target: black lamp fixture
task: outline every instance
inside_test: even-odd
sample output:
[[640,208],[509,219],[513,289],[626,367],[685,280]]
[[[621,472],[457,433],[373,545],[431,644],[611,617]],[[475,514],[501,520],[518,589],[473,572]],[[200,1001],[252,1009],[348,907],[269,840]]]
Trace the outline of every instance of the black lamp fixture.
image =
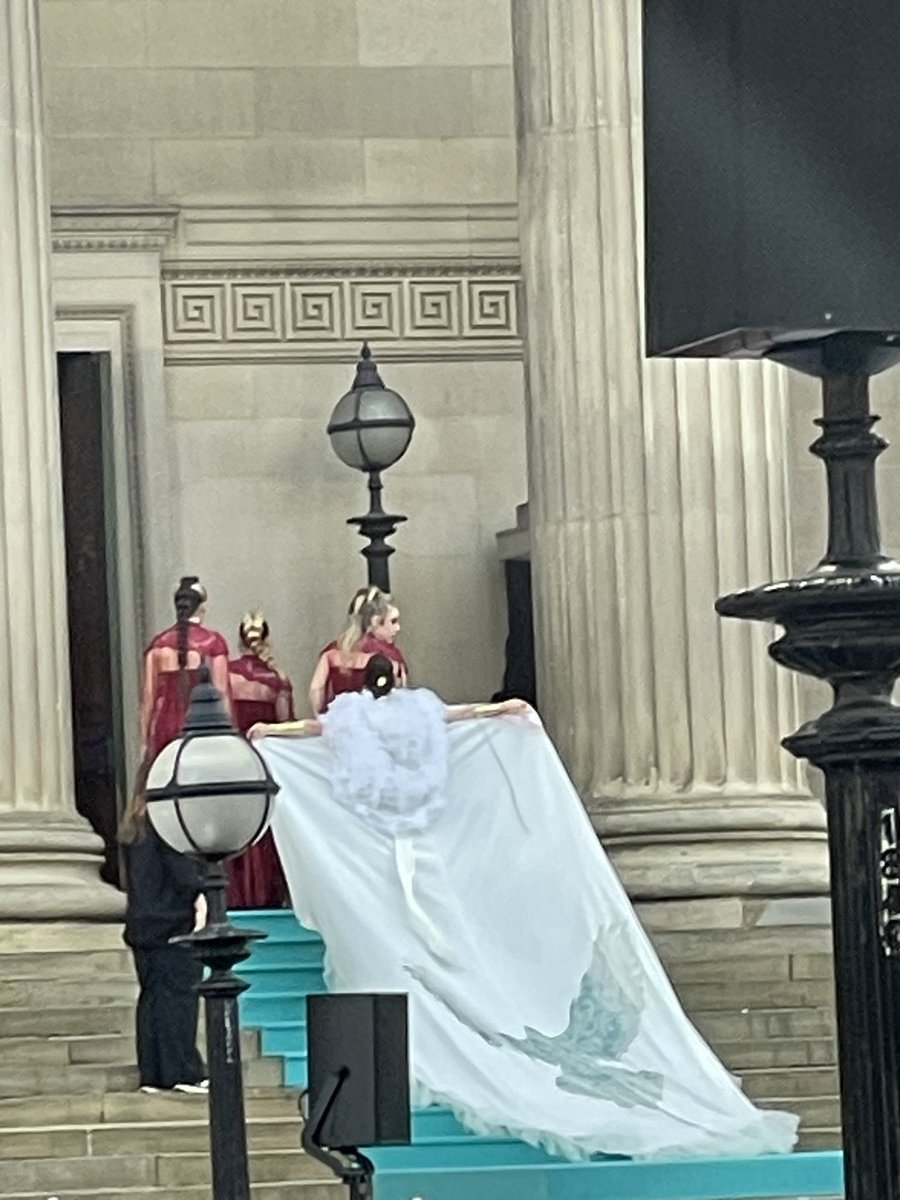
[[400,460],[409,446],[415,426],[415,418],[403,397],[385,386],[379,374],[368,343],[363,343],[352,389],[340,399],[334,409],[327,428],[335,454],[349,467],[368,474],[370,505],[367,515],[348,519],[348,524],[358,525],[360,534],[370,542],[362,551],[368,563],[368,582],[386,592],[390,590],[388,558],[395,550],[385,541],[407,517],[388,513],[383,509],[381,473]]
[[722,616],[774,623],[783,631],[768,652],[781,665],[832,684],[833,705],[781,741],[789,752],[823,770],[827,810],[846,1200],[878,1200],[900,1196],[900,712],[892,694],[900,675],[900,565],[882,549],[875,480],[876,460],[886,448],[870,406],[870,377],[900,363],[900,243],[885,232],[900,204],[900,146],[893,134],[900,97],[900,11],[895,0],[859,0],[853,5],[821,0],[643,0],[643,50],[646,243],[645,323],[649,355],[700,357],[766,357],[820,381],[823,405],[811,451],[826,465],[828,536],[824,558],[807,574],[733,591],[715,605]]
[[214,1200],[249,1200],[250,1194],[237,998],[249,985],[233,974],[233,966],[249,957],[250,943],[266,934],[233,926],[227,916],[225,861],[253,845],[268,829],[277,787],[257,749],[238,732],[227,715],[220,692],[210,683],[208,670],[203,667],[198,685],[193,689],[182,735],[164,748],[149,768],[146,789],[147,815],[157,834],[176,851],[197,857],[204,862],[208,917],[205,928],[173,940],[187,946],[209,970],[199,989],[205,1001],[209,1074],[210,1140]]

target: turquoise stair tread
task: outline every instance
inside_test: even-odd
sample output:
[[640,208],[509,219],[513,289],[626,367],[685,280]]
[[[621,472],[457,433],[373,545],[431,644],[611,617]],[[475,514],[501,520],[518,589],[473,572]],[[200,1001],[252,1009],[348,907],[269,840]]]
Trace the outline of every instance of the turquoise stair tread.
[[375,1175],[375,1200],[406,1200],[415,1195],[427,1196],[429,1200],[458,1200],[462,1194],[468,1200],[750,1200],[775,1197],[831,1197],[843,1194],[843,1156],[838,1152],[801,1152],[791,1155],[736,1159],[633,1161],[627,1160],[577,1163],[554,1161],[545,1164],[443,1167],[385,1167]]
[[443,1143],[439,1140],[412,1144],[405,1147],[366,1148],[366,1153],[372,1158],[377,1170],[455,1169],[461,1166],[498,1166],[551,1165],[557,1161],[539,1149],[523,1143],[483,1141],[479,1139],[457,1138]]

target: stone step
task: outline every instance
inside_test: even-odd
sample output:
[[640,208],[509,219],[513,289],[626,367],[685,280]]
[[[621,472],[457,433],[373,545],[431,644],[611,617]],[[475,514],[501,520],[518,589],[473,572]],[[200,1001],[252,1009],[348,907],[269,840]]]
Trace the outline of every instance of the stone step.
[[[47,1065],[7,1064],[0,1059],[0,1099],[42,1095],[117,1092],[138,1089],[139,1080],[136,1066],[125,1064],[86,1064],[58,1066]],[[276,1058],[256,1058],[243,1063],[246,1086],[261,1087],[277,1087],[282,1083],[283,1069],[281,1060]]]
[[[0,970],[0,1009],[59,1009],[63,1000],[67,1009],[92,1008],[96,1006],[134,1004],[138,990],[134,974],[80,980],[67,987],[63,981],[57,981],[53,985],[39,978],[5,981]],[[5,1033],[6,1027],[0,1026]]]
[[779,1069],[753,1069],[740,1072],[745,1093],[754,1100],[763,1100],[774,1097],[834,1096],[838,1094],[839,1075],[837,1065],[822,1067],[803,1067]]
[[813,1128],[801,1129],[799,1138],[798,1147],[804,1150],[839,1150],[843,1148],[843,1142],[840,1127],[830,1127],[817,1129]]
[[830,951],[826,953],[810,954],[792,954],[791,959],[791,978],[797,980],[834,980],[834,962],[833,955]]
[[701,929],[690,931],[661,931],[652,933],[652,940],[664,962],[676,968],[688,962],[710,964],[731,962],[742,976],[753,978],[759,961],[780,958],[789,963],[801,955],[828,959],[834,953],[830,931],[826,926],[806,926],[758,926],[751,930],[723,929],[719,930]]
[[[0,1160],[47,1158],[66,1158],[173,1153],[209,1153],[209,1128],[205,1106],[199,1097],[189,1120],[187,1114],[180,1120],[161,1122],[39,1125],[24,1127],[0,1128]],[[251,1150],[279,1149],[294,1150],[299,1147],[301,1124],[296,1112],[292,1117],[252,1118],[247,1119],[248,1140]]]
[[[48,1193],[63,1190],[67,1200],[73,1191],[106,1188],[115,1180],[120,1193],[128,1188],[208,1186],[210,1167],[209,1151],[193,1153],[128,1154],[10,1159],[3,1163],[3,1196],[10,1192],[44,1192],[45,1200]],[[298,1149],[284,1150],[262,1150],[250,1155],[250,1178],[257,1182],[294,1182],[304,1179],[319,1180],[327,1177],[326,1169]]]
[[701,1011],[738,1011],[744,1008],[767,1009],[823,1008],[832,1012],[834,1007],[834,989],[830,979],[761,981],[754,979],[748,981],[733,979],[721,982],[683,983],[677,988],[681,1002],[689,1013]]
[[[196,1119],[197,1103],[203,1104],[203,1098],[175,1093],[148,1095],[135,1091],[121,1093],[32,1096],[0,1100],[0,1126],[5,1128],[52,1124],[83,1124],[95,1126],[104,1123],[129,1123],[177,1121]],[[298,1093],[279,1088],[249,1088],[245,1089],[245,1106],[248,1119],[278,1118],[288,1119],[297,1117]]]
[[132,972],[132,957],[127,947],[123,946],[115,950],[19,952],[0,953],[0,975],[4,985],[9,981],[32,980],[60,980],[68,982],[94,978],[129,976]]
[[[140,1187],[90,1188],[86,1190],[73,1190],[67,1186],[58,1200],[210,1200],[209,1184],[193,1187]],[[259,1183],[251,1186],[251,1200],[306,1200],[343,1200],[346,1194],[342,1184],[336,1179],[290,1181],[289,1182]],[[19,1192],[12,1194],[6,1191],[2,1192],[3,1200],[48,1200],[46,1189],[38,1191]]]
[[[136,1058],[135,1042],[132,1034],[95,1034],[83,1035],[69,1034],[57,1036],[42,1037],[37,1035],[18,1037],[0,1037],[0,1063],[33,1065],[54,1064],[92,1064],[96,1065],[113,1064],[134,1065]],[[257,1030],[241,1029],[241,1052],[245,1062],[259,1057],[259,1035]],[[199,1041],[202,1048],[204,1028],[201,1020]]]
[[[326,1178],[328,1173],[326,1168],[298,1148],[289,1150],[263,1150],[250,1156],[250,1179],[259,1182],[276,1182]],[[158,1171],[158,1183],[163,1186],[190,1186],[205,1183],[210,1179],[210,1160],[208,1151],[202,1153],[162,1154],[157,1157]]]
[[133,998],[126,1003],[107,1005],[96,1004],[68,1008],[60,1007],[63,997],[58,995],[54,1002],[56,1007],[5,1006],[0,994],[0,1029],[5,1037],[38,1035],[36,1036],[108,1034],[126,1033],[133,1030],[135,1021],[135,1006]]
[[730,1069],[739,1074],[746,1069],[760,1069],[823,1066],[833,1066],[837,1061],[837,1050],[834,1038],[773,1038],[743,1039],[737,1041],[719,1040],[715,1045],[716,1052]]
[[74,953],[123,949],[122,923],[98,923],[58,921],[38,923],[0,922],[0,964],[6,954],[51,952]]
[[840,1096],[834,1096],[776,1099],[769,1099],[761,1103],[761,1107],[792,1112],[800,1118],[801,1126],[810,1128],[837,1127],[840,1123]]
[[835,1023],[833,1012],[820,1008],[770,1008],[731,1012],[715,1011],[711,1012],[695,1011],[691,1013],[691,1019],[699,1031],[713,1044],[766,1039],[825,1038],[834,1037]]
[[104,1066],[88,1065],[60,1067],[49,1066],[7,1065],[0,1060],[0,1099],[40,1095],[72,1094],[132,1090],[138,1087],[137,1067],[108,1065]]

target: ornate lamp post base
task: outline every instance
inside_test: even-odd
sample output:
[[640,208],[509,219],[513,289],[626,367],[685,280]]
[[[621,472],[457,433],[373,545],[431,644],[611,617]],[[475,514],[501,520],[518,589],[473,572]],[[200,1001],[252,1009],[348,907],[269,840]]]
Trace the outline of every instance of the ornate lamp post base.
[[212,1200],[250,1200],[250,1189],[237,997],[250,986],[234,974],[232,968],[249,957],[251,941],[266,937],[266,933],[234,927],[228,920],[226,902],[227,877],[221,863],[208,864],[205,886],[209,912],[208,923],[203,929],[173,940],[188,946],[210,972],[198,988],[205,1002],[209,1080],[210,1143],[212,1167]]
[[890,700],[900,669],[900,566],[881,552],[874,463],[887,444],[874,433],[868,394],[869,376],[900,361],[900,347],[881,335],[840,334],[773,353],[780,362],[823,379],[822,434],[810,449],[827,465],[829,521],[828,553],[810,575],[725,596],[716,603],[720,615],[775,622],[785,631],[769,650],[778,663],[832,683],[835,701],[829,710],[784,739],[785,749],[821,768],[825,774],[831,866],[838,1031],[847,1200],[882,1200],[900,1195],[900,1032],[897,1028],[900,994],[900,745],[900,710]]
[[358,527],[359,534],[369,540],[361,552],[366,559],[368,567],[368,583],[386,593],[390,593],[389,559],[396,549],[385,540],[394,534],[399,524],[407,520],[407,516],[385,512],[382,502],[382,485],[380,471],[371,471],[368,482],[370,501],[369,511],[363,516],[349,518],[347,523]]

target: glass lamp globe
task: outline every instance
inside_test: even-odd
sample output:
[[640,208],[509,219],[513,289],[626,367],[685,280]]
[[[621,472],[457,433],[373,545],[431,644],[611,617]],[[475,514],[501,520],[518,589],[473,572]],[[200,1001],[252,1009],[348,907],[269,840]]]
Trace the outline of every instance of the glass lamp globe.
[[341,398],[333,411],[327,430],[334,452],[347,466],[365,472],[379,472],[387,469],[402,457],[410,443],[415,425],[415,419],[405,400],[396,392],[385,387],[379,375],[368,344],[364,344],[351,391]]
[[218,690],[209,682],[208,675],[193,689],[182,735],[163,748],[150,767],[146,785],[147,816],[158,835],[176,851],[218,862],[240,853],[260,839],[268,827],[278,787],[257,749],[232,726]]

